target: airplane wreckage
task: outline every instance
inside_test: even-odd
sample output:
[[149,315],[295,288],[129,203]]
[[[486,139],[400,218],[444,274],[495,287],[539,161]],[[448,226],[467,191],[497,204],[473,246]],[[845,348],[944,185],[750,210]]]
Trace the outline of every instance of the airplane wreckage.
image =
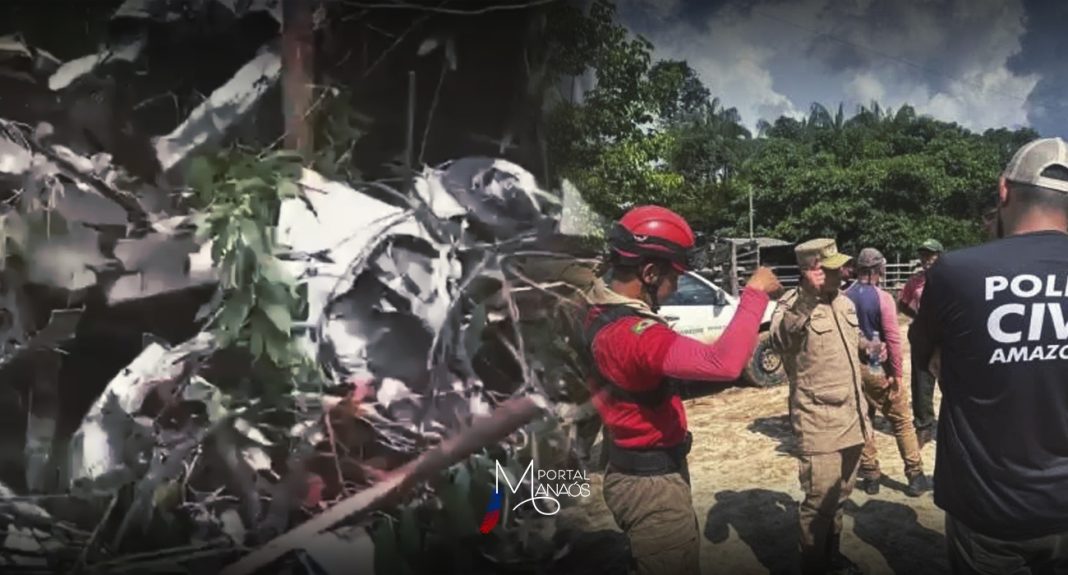
[[[124,32],[100,51],[65,63],[15,37],[0,38],[0,123],[0,374],[5,450],[0,502],[0,561],[6,570],[83,572],[219,570],[247,574],[285,559],[295,572],[394,572],[394,562],[434,545],[411,543],[423,531],[443,541],[479,535],[472,514],[488,497],[497,460],[519,470],[518,457],[538,457],[542,466],[567,459],[580,422],[591,420],[580,371],[551,322],[560,321],[576,278],[589,278],[590,253],[574,247],[577,195],[546,193],[526,169],[502,159],[467,157],[412,173],[402,184],[339,181],[303,167],[293,177],[297,193],[279,204],[271,256],[302,296],[304,312],[287,327],[296,346],[316,368],[317,377],[294,375],[272,401],[265,401],[249,351],[224,345],[212,321],[226,296],[202,213],[188,207],[186,174],[192,159],[225,143],[258,108],[283,73],[278,37],[270,37],[167,133],[148,140],[148,152],[131,150],[128,130],[93,138],[64,124],[71,114],[96,115],[85,86],[117,89],[109,71],[146,57],[145,29],[180,21],[164,0],[130,0],[114,13]],[[619,539],[565,538],[520,513],[464,568],[471,572],[525,572],[531,556],[551,572],[618,572]],[[280,19],[276,2],[199,2],[231,17]]]

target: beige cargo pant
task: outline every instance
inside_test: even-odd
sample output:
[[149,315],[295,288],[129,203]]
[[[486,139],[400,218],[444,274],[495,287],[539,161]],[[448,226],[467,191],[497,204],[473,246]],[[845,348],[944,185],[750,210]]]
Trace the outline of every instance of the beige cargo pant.
[[[908,389],[903,383],[899,383],[900,389],[896,397],[892,398],[886,377],[874,376],[867,369],[863,369],[863,386],[867,399],[891,424],[899,453],[904,462],[906,477],[910,479],[923,473],[923,465],[920,448],[912,418]],[[874,437],[864,447],[861,460],[859,476],[865,479],[877,479],[882,477]]]
[[652,476],[627,475],[613,470],[610,464],[604,480],[604,498],[618,525],[629,538],[633,558],[639,575],[699,575],[700,544],[698,520],[694,510],[690,485],[681,473]]
[[863,445],[859,444],[842,450],[829,453],[800,455],[799,472],[800,483],[805,496],[799,508],[802,573],[823,573],[828,570],[834,549],[832,542],[840,537],[842,530],[842,505],[849,499],[854,487]]

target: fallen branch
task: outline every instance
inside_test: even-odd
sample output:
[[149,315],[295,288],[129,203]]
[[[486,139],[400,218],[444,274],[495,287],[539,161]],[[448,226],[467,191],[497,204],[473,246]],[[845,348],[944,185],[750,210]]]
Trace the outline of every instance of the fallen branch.
[[476,420],[469,428],[402,467],[382,481],[344,500],[330,509],[275,539],[222,571],[222,575],[250,575],[275,561],[287,553],[305,547],[309,540],[351,516],[368,512],[417,484],[430,478],[436,473],[457,463],[485,446],[497,443],[539,416],[544,408],[533,397],[523,397],[506,401],[490,416]]
[[117,493],[112,498],[106,510],[91,535],[89,540],[80,552],[77,562],[72,570],[75,575],[83,573],[88,563],[90,553],[96,551],[106,525],[109,521],[113,513],[120,498]]
[[238,552],[232,545],[220,541],[210,542],[122,556],[108,561],[92,565],[91,572],[96,573],[115,573],[134,570],[141,573],[149,572],[148,567],[163,564],[172,566],[176,563],[186,562],[198,559],[213,557],[220,555],[231,554]]
[[114,187],[94,174],[86,171],[75,164],[71,157],[77,158],[78,156],[57,151],[44,146],[34,145],[35,151],[43,155],[52,161],[61,169],[63,174],[72,179],[81,181],[91,187],[104,197],[114,202],[127,212],[129,222],[136,230],[147,229],[149,225],[149,215],[138,199],[136,195],[131,192]]

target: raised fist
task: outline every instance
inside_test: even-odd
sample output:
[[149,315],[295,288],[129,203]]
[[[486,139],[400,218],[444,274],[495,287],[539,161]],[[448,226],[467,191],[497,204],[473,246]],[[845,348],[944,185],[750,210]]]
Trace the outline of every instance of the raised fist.
[[763,292],[770,295],[780,291],[782,287],[775,273],[770,268],[761,266],[756,270],[747,282],[746,286]]

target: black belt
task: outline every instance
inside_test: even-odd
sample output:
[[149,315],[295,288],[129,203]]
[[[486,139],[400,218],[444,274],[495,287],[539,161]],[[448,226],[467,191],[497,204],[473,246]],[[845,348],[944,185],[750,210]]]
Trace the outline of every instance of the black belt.
[[680,444],[670,447],[640,448],[623,448],[610,441],[608,448],[608,459],[611,466],[616,470],[625,474],[647,476],[680,473],[686,474],[686,459],[692,445],[692,434],[687,432],[685,438]]

